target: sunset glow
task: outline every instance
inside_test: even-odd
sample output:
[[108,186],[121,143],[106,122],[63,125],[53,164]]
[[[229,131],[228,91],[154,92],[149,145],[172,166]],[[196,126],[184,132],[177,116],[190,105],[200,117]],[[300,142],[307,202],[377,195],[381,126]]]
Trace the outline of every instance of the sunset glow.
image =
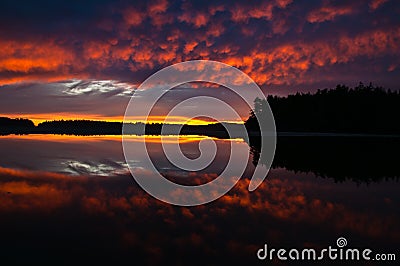
[[400,145],[400,0],[216,0],[212,1],[198,0],[0,0],[0,265],[113,265],[328,265],[332,264],[399,265],[400,215],[400,176],[398,159]]
[[[35,125],[46,121],[61,120],[91,120],[96,121],[117,122],[121,122],[124,120],[124,116],[109,117],[98,115],[86,115],[63,113],[59,113],[55,114],[0,114],[0,117],[18,118],[22,118],[29,119],[34,122]],[[177,116],[168,116],[168,123],[178,124],[197,125],[206,125],[212,123],[212,121],[205,119],[189,119],[185,117]],[[125,123],[165,123],[166,116],[151,116],[147,117],[130,117],[125,119]],[[239,121],[231,121],[219,121],[221,122],[225,122],[243,124],[243,120]]]
[[[1,30],[0,35],[0,92],[0,114],[9,117],[22,117],[32,119],[36,124],[48,120],[86,119],[112,121],[122,121],[126,105],[135,88],[156,71],[172,64],[195,59],[206,59],[220,61],[238,68],[248,75],[268,94],[284,95],[298,91],[314,91],[319,88],[332,87],[339,83],[351,86],[361,81],[367,84],[371,82],[393,89],[399,89],[400,25],[396,13],[400,9],[393,0],[378,0],[343,2],[299,3],[289,0],[238,2],[220,1],[216,3],[157,1],[144,1],[130,5],[124,2],[87,3],[80,5],[65,3],[40,9],[34,3],[26,4],[31,13],[24,13],[14,4],[0,9],[16,13],[14,17],[4,16],[0,19],[4,25],[14,25]],[[165,115],[159,111],[149,122],[162,123]],[[177,123],[184,123],[187,118],[177,117],[172,120]],[[62,14],[63,7],[71,11],[71,17]],[[194,119],[190,124],[203,124],[207,122]],[[143,122],[144,118],[134,118],[132,122]],[[91,10],[89,14],[81,14],[82,9]],[[243,120],[248,114],[248,109],[241,114]],[[197,85],[199,93],[206,87]],[[74,27],[79,20],[84,26]],[[241,122],[228,119],[221,119],[230,122]],[[209,95],[219,93],[217,89]],[[15,18],[25,17],[23,21]]]

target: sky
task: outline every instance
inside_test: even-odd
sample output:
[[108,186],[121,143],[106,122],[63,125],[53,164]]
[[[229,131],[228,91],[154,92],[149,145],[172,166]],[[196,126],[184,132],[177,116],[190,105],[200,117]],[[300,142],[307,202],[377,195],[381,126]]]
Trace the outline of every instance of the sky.
[[[170,1],[166,0],[146,1],[107,1],[103,0],[73,1],[21,1],[5,0],[0,2],[0,115],[12,117],[28,117],[38,121],[62,118],[80,118],[121,120],[128,102],[134,89],[153,73],[169,65],[189,60],[201,59],[221,61],[238,68],[251,77],[263,90],[265,94],[285,95],[299,91],[314,91],[319,88],[333,87],[340,83],[354,86],[360,82],[377,84],[392,89],[399,89],[400,73],[400,4],[395,0],[343,1],[301,1],[283,0],[261,1]],[[201,88],[195,91],[175,92],[168,98],[181,99],[182,95],[203,94],[221,94],[220,89]],[[242,109],[241,116],[248,115],[248,110]]]

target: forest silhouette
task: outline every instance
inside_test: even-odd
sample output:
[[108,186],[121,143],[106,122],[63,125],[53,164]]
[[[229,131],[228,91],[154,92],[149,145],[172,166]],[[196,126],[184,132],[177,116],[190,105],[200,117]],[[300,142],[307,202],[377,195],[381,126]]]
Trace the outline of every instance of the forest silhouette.
[[327,89],[319,90],[315,93],[297,93],[286,97],[268,96],[267,101],[256,98],[254,108],[245,124],[248,131],[259,131],[258,124],[256,117],[263,117],[263,113],[267,110],[269,105],[275,118],[276,128],[278,132],[313,132],[336,133],[387,134],[400,134],[400,128],[399,118],[400,110],[400,95],[399,91],[384,90],[384,88],[371,85],[366,86],[361,83],[352,89],[344,85],[337,85],[335,89]]

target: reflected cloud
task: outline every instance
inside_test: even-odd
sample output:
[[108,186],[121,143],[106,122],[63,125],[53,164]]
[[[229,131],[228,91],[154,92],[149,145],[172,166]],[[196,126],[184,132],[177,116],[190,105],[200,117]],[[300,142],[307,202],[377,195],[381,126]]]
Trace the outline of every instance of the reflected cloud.
[[[386,244],[393,243],[400,237],[400,232],[397,227],[400,218],[395,211],[399,199],[396,188],[389,184],[379,187],[356,190],[359,198],[353,203],[336,196],[354,192],[353,188],[349,190],[347,186],[339,186],[331,182],[315,182],[314,176],[296,174],[282,169],[273,170],[268,180],[252,193],[247,190],[249,180],[242,178],[232,191],[215,202],[207,205],[189,208],[174,207],[154,199],[147,194],[133,182],[129,175],[110,178],[99,177],[94,178],[27,171],[17,171],[0,167],[0,213],[5,217],[17,213],[33,214],[50,213],[57,219],[62,219],[63,215],[82,216],[89,220],[97,216],[96,227],[113,231],[118,237],[112,244],[125,248],[140,245],[144,248],[150,248],[153,244],[151,235],[140,233],[143,227],[148,228],[158,240],[157,246],[165,248],[168,244],[175,248],[182,248],[181,243],[191,244],[218,240],[224,243],[235,242],[233,250],[225,251],[220,246],[215,248],[232,256],[240,256],[251,257],[256,247],[255,243],[292,241],[291,245],[302,245],[302,240],[313,241],[315,245],[325,245],[327,240],[344,232],[352,236],[352,240],[372,239],[378,244],[383,237]],[[193,174],[192,179],[201,180],[208,178],[200,174]],[[296,235],[296,241],[291,234],[292,229],[303,235]],[[127,241],[134,236],[139,237],[142,241]],[[312,228],[313,234],[306,233],[303,228]],[[170,232],[178,230],[175,236],[170,240]],[[320,240],[309,238],[318,234]],[[206,246],[200,245],[203,254]],[[58,211],[65,213],[58,218]],[[90,225],[82,224],[83,228]],[[391,197],[390,203],[386,198]],[[117,228],[124,228],[120,232]],[[196,228],[196,235],[192,229]]]
[[[386,181],[367,186],[362,184],[357,186],[350,182],[335,183],[333,179],[323,179],[311,173],[300,173],[282,168],[271,169],[268,177],[256,191],[248,192],[252,166],[251,159],[242,178],[230,192],[215,202],[197,207],[183,208],[166,204],[153,198],[137,185],[128,172],[123,159],[120,140],[112,137],[57,137],[46,139],[7,137],[0,145],[8,152],[8,156],[0,156],[0,209],[1,218],[0,226],[3,242],[0,246],[5,251],[18,249],[29,253],[34,242],[44,250],[51,250],[55,242],[67,245],[71,253],[84,250],[91,255],[88,245],[95,251],[92,261],[98,261],[98,251],[105,249],[110,256],[125,260],[134,254],[135,258],[153,263],[164,260],[176,261],[177,254],[198,254],[200,262],[218,261],[247,262],[256,259],[255,252],[265,243],[283,246],[327,246],[340,235],[345,234],[353,246],[361,246],[368,242],[373,249],[393,247],[400,236],[398,225],[400,221],[397,209],[400,199],[398,193],[398,181]],[[159,137],[149,137],[150,155],[158,164],[167,178],[199,184],[213,180],[219,173],[224,157],[217,157],[216,164],[202,171],[186,173],[180,172],[162,162]],[[196,137],[192,139],[188,138],[181,143],[183,152],[195,153],[195,149],[202,138]],[[219,151],[223,151],[228,145],[238,145],[248,152],[248,144],[238,140],[228,141],[215,139]],[[151,178],[154,173],[141,166],[141,159],[131,163],[138,172]],[[15,163],[21,156],[21,152],[32,159],[24,158],[31,164],[24,167]],[[184,195],[176,191],[176,197],[188,196],[202,198],[203,194]],[[181,257],[182,261],[191,261],[193,256]],[[70,259],[77,259],[73,253]]]

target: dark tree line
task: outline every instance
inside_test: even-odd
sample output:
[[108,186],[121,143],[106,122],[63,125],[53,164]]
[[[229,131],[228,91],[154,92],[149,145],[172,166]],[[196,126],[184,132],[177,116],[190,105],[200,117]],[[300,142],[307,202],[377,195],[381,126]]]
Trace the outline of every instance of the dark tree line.
[[34,123],[30,120],[21,118],[13,119],[5,117],[0,117],[0,134],[4,134],[19,133],[23,134],[30,133],[35,127]]
[[34,133],[38,133],[47,134],[45,133],[54,134],[64,134],[87,135],[116,135],[121,134],[122,130],[122,122],[108,122],[104,121],[82,120],[60,120],[56,121],[48,121],[40,123],[35,129]]
[[[346,133],[399,134],[400,130],[399,116],[400,112],[400,93],[396,91],[385,90],[384,88],[371,85],[366,86],[361,83],[352,89],[344,85],[339,85],[334,89],[327,89],[319,90],[315,93],[297,93],[286,97],[268,96],[267,101],[274,115],[276,126],[278,132],[321,132]],[[251,131],[255,131],[259,130],[257,121],[254,113],[261,115],[267,109],[267,104],[265,100],[256,99],[254,109],[250,114],[249,118],[246,122],[246,127]]]
[[[142,123],[129,123],[101,121],[85,120],[63,120],[47,121],[40,123],[36,126],[34,124],[31,120],[25,119],[20,119],[0,118],[0,134],[57,134],[80,135],[121,135],[124,124],[125,126],[125,133],[140,135],[144,132],[148,135],[175,134],[174,131],[184,135],[204,135],[227,138],[229,136],[223,125],[218,123],[206,125],[185,125],[153,123],[146,124]],[[225,124],[229,126],[234,126],[234,124]]]

